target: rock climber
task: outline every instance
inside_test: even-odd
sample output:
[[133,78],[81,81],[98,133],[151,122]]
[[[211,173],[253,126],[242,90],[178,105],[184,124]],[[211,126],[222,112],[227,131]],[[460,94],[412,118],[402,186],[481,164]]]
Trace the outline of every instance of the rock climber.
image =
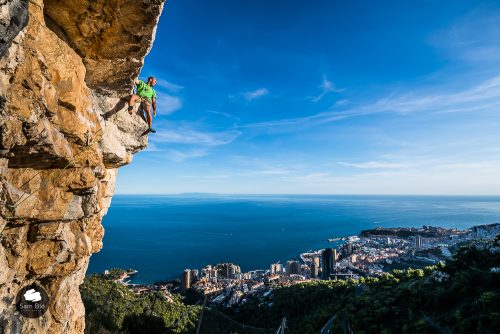
[[146,113],[147,121],[149,127],[148,132],[154,133],[157,131],[152,128],[151,105],[153,109],[153,114],[156,118],[156,93],[153,87],[156,85],[156,78],[152,76],[148,78],[147,82],[137,79],[133,82],[136,86],[136,93],[131,95],[128,105],[128,111],[131,116],[133,113],[134,104],[138,101]]

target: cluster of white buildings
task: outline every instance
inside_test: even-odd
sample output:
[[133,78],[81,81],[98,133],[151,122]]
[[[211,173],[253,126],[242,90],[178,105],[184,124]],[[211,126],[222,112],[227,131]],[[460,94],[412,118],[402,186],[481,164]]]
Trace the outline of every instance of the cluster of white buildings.
[[264,294],[270,293],[275,286],[284,286],[317,279],[339,279],[356,278],[360,275],[378,275],[386,271],[386,265],[404,258],[433,261],[425,257],[427,253],[438,253],[445,258],[452,256],[448,248],[459,242],[480,238],[494,238],[500,231],[500,224],[493,225],[478,226],[465,231],[451,230],[425,226],[419,229],[414,228],[393,230],[409,232],[407,236],[401,237],[394,235],[377,235],[373,233],[364,237],[354,237],[344,238],[346,242],[338,249],[329,248],[299,255],[302,261],[292,259],[283,264],[279,262],[271,264],[268,270],[254,270],[242,274],[240,267],[231,263],[224,263],[214,266],[208,265],[200,271],[188,269],[184,272],[182,286],[184,291],[193,288],[205,294],[214,296],[211,302],[230,307],[245,302],[247,297],[254,293]]

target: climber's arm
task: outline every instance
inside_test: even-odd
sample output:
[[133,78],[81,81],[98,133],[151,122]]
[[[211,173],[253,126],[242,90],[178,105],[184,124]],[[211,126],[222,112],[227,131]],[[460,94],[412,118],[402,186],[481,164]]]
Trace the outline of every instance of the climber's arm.
[[156,98],[153,97],[152,99],[153,115],[156,116]]

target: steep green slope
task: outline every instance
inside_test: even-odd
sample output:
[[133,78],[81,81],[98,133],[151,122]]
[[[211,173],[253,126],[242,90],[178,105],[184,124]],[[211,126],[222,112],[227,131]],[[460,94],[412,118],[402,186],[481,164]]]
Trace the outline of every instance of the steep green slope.
[[187,306],[182,303],[179,297],[174,296],[174,301],[169,301],[159,292],[151,292],[140,295],[136,295],[123,285],[107,279],[100,275],[94,275],[86,278],[80,289],[86,312],[86,327],[85,332],[90,334],[105,333],[188,333],[194,331],[200,311],[200,306]]

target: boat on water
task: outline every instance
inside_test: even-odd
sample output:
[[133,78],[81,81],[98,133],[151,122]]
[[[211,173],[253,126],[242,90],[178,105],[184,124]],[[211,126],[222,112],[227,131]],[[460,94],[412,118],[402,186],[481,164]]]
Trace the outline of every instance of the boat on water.
[[327,239],[329,243],[333,243],[334,242],[343,240],[345,238],[330,238],[328,239]]
[[357,236],[347,236],[349,237],[344,237],[332,238],[326,239],[329,241],[327,242],[334,243],[332,242],[342,241],[351,243],[352,242],[356,242],[360,240],[361,239]]

